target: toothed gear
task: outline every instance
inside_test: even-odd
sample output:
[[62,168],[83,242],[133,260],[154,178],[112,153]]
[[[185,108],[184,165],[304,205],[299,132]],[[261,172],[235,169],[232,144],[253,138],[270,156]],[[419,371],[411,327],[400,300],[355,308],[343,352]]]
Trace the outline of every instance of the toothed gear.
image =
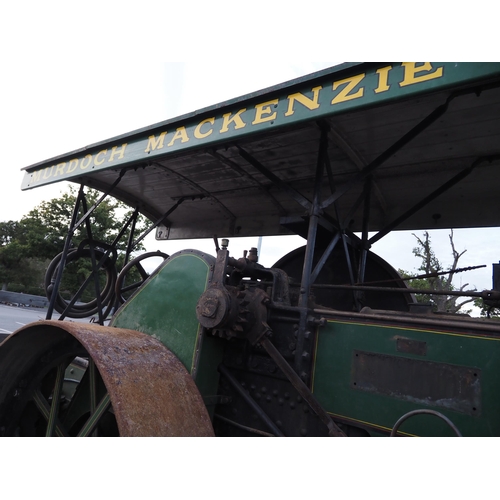
[[260,336],[262,329],[267,327],[267,311],[266,304],[270,301],[268,296],[262,289],[248,289],[244,290],[228,286],[223,288],[216,286],[208,289],[198,301],[197,310],[197,316],[200,324],[209,330],[213,335],[228,338],[236,337],[243,338],[253,338]]

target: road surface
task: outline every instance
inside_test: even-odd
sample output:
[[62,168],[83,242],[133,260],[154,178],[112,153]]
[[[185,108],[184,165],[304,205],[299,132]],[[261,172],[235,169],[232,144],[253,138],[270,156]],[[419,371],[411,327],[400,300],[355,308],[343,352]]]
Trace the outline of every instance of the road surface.
[[[24,307],[16,307],[0,304],[0,342],[9,334],[15,331],[21,327],[29,323],[45,319],[47,310],[48,309]],[[85,322],[89,322],[91,318],[87,318],[83,319],[69,319],[72,321]],[[54,313],[51,319],[58,319],[59,315],[58,313]]]

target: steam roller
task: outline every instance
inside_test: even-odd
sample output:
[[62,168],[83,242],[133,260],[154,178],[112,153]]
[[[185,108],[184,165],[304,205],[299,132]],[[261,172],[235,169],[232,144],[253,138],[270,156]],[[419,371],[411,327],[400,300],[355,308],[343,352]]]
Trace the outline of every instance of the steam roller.
[[[500,435],[499,369],[500,365],[500,329],[496,320],[432,311],[431,306],[418,307],[413,294],[392,266],[370,251],[377,242],[394,231],[420,231],[500,227],[497,192],[500,179],[500,65],[496,63],[347,63],[82,148],[24,168],[23,190],[63,180],[80,185],[62,252],[50,263],[44,283],[49,301],[45,320],[26,325],[0,344],[0,436],[8,436],[496,436]],[[269,268],[260,265],[256,248],[235,257],[229,254],[229,239],[300,235],[307,245],[290,252],[282,239],[279,261]],[[121,231],[95,239],[95,210],[109,195],[128,205]],[[438,294],[482,300],[489,316],[500,307],[500,264],[493,264],[493,287],[488,290],[425,290],[425,295]],[[216,254],[188,249],[171,253],[170,240],[212,239]],[[142,240],[153,230],[159,245],[164,243],[168,254],[160,251],[138,256]],[[164,260],[149,276],[144,260],[151,256]],[[89,209],[88,189],[100,192]],[[89,272],[84,276],[67,273],[81,268]],[[90,313],[99,324],[82,323]],[[139,216],[151,223],[140,231]],[[67,284],[77,282],[80,290],[68,290]]]

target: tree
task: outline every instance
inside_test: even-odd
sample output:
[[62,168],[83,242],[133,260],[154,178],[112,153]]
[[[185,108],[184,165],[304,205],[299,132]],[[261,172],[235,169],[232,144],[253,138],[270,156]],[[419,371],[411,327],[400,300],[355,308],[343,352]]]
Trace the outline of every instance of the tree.
[[[71,186],[68,192],[64,193],[58,198],[42,202],[19,221],[0,222],[0,279],[5,290],[8,283],[20,285],[24,287],[29,286],[43,287],[43,275],[49,261],[62,251],[77,198],[77,192]],[[110,243],[115,239],[122,227],[122,220],[131,215],[132,210],[117,200],[107,198],[95,209],[90,219],[93,240]],[[83,223],[73,236],[73,245],[76,246],[88,237]],[[88,207],[92,206],[102,194],[97,191],[88,189],[86,197]],[[82,276],[91,271],[89,261],[79,267],[80,276],[77,281],[82,282]],[[142,232],[145,227],[145,219],[140,217],[137,226],[137,231]],[[127,245],[124,237],[117,245],[117,250],[123,250]],[[79,218],[85,213],[81,206]]]
[[474,305],[479,309],[481,317],[486,317],[496,319],[500,319],[500,308],[497,306],[492,306],[485,304],[482,298],[478,298],[474,300]]
[[[58,198],[42,202],[21,219],[20,224],[22,232],[22,242],[25,246],[25,256],[40,256],[51,258],[62,251],[75,204],[77,199],[77,194],[71,186],[68,192],[63,194]],[[113,241],[122,227],[122,217],[118,214],[123,211],[126,218],[130,215],[131,210],[119,201],[107,197],[94,211],[90,218],[90,223],[93,239],[98,241],[109,242]],[[76,247],[82,240],[87,238],[85,224],[81,224],[73,236],[73,242]],[[102,194],[97,191],[89,189],[86,195],[87,205],[92,206]],[[125,240],[118,243],[119,250],[125,248]],[[85,213],[80,208],[79,218]]]
[[3,285],[1,289],[5,290],[8,283],[16,279],[19,273],[20,262],[23,258],[18,238],[21,233],[18,221],[8,221],[6,222],[0,222],[0,280]]
[[[460,252],[457,251],[453,240],[453,230],[451,230],[449,237],[453,258],[452,265],[445,270],[444,267],[436,256],[431,245],[431,241],[428,231],[424,232],[423,238],[413,234],[416,239],[418,244],[413,250],[414,256],[421,258],[421,266],[417,269],[430,277],[424,278],[407,280],[409,287],[421,289],[430,289],[438,291],[476,291],[476,288],[466,290],[470,283],[465,283],[457,289],[452,282],[455,272],[458,268],[458,264],[459,260],[467,250]],[[417,301],[423,303],[430,303],[435,311],[456,313],[458,312],[469,313],[470,309],[466,311],[462,309],[465,304],[474,302],[475,298],[471,298],[458,302],[461,297],[444,295],[421,294],[417,296]],[[406,279],[412,276],[405,271],[400,270],[400,274]],[[438,274],[444,271],[449,271],[444,274]]]

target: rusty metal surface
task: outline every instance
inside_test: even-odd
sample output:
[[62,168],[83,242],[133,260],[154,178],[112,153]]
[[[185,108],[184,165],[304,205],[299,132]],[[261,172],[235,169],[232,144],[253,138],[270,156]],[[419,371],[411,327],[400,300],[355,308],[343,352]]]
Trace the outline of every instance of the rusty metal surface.
[[377,353],[354,350],[352,356],[351,388],[426,405],[430,404],[469,415],[480,416],[482,411],[481,390],[481,370],[475,367],[462,366]]
[[[42,321],[25,326],[15,333],[0,347],[0,360],[5,360],[5,364],[0,370],[3,376],[8,376],[8,366],[13,366],[15,359],[28,353],[26,342],[33,338],[40,347],[45,334],[47,341],[47,350],[54,341],[70,334],[83,346],[95,363],[101,375],[109,394],[119,430],[120,436],[213,436],[213,429],[206,408],[193,380],[176,356],[154,338],[136,331],[99,325],[54,321]],[[20,363],[26,366],[35,355]],[[0,400],[4,395],[5,391],[0,390]]]

